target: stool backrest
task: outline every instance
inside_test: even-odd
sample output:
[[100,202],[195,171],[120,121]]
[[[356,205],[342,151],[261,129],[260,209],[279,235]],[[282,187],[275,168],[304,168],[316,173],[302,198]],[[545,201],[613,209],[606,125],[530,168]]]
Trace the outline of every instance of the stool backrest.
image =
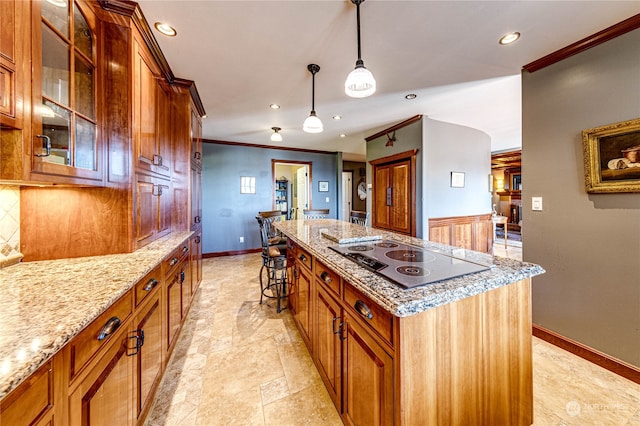
[[303,209],[304,219],[321,219],[328,218],[330,210],[328,209]]
[[369,213],[364,211],[357,211],[351,210],[350,213],[350,222],[356,224],[362,225],[363,226],[367,226],[368,224]]

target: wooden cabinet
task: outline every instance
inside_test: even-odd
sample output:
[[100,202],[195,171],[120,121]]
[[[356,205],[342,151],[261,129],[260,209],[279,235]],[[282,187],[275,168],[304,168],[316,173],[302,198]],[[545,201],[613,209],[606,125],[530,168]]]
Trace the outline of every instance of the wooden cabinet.
[[191,165],[191,186],[190,190],[191,196],[191,229],[195,231],[201,227],[202,215],[202,189],[201,191],[202,183],[202,170],[192,162]]
[[319,373],[338,412],[342,413],[342,348],[341,344],[343,320],[342,308],[322,283],[316,283],[316,294],[314,298],[316,302],[316,318],[317,330],[315,334],[316,339],[315,346],[314,359]]
[[52,425],[58,423],[54,423],[54,373],[52,360],[42,366],[0,403],[0,424],[13,426]]
[[442,218],[429,218],[429,240],[443,244],[451,245],[463,248],[487,253],[491,251],[493,246],[493,226],[491,214],[480,215]]
[[345,317],[346,326],[345,328],[346,338],[344,342],[343,378],[343,421],[348,425],[390,425],[394,423],[394,367],[392,358],[366,329],[360,325],[353,315],[347,313]]
[[373,171],[373,197],[372,201],[373,211],[373,227],[384,229],[408,235],[415,235],[415,152],[407,152],[383,159],[372,161]]
[[[25,102],[29,94],[30,75],[29,62],[29,39],[26,35],[30,33],[29,8],[29,2],[17,0],[5,0],[0,2],[0,125],[7,128],[22,129],[24,125],[24,115]],[[17,154],[17,158],[21,160],[22,149]],[[3,142],[3,159],[5,154]],[[7,131],[3,127],[2,132]]]
[[[162,349],[162,325],[161,286],[156,286],[151,289],[151,293],[145,303],[137,309],[134,319],[134,333],[143,337],[142,345],[139,349],[134,361],[135,397],[134,395],[135,409],[134,415],[137,421],[143,421],[152,404],[156,389],[162,376],[164,353]],[[158,267],[154,274],[160,280],[160,271]],[[143,288],[148,288],[148,281]]]
[[163,261],[162,268],[166,286],[165,300],[166,306],[166,328],[163,346],[167,359],[172,351],[182,325],[182,321],[185,316],[188,309],[191,295],[191,276],[189,266],[188,246],[189,242],[185,241],[170,255]]
[[136,177],[134,194],[135,198],[134,206],[135,238],[136,248],[140,248],[159,237],[165,235],[171,231],[172,210],[171,183],[169,180],[159,178],[140,173],[136,173]]
[[312,259],[310,254],[298,247],[296,253],[296,259],[293,272],[295,282],[294,286],[295,310],[293,314],[303,340],[311,352],[313,347],[312,335],[313,313],[312,298],[314,295],[314,284],[313,275],[311,269]]
[[202,231],[200,230],[191,237],[190,242],[191,249],[190,253],[191,273],[191,289],[192,297],[194,296],[202,280]]

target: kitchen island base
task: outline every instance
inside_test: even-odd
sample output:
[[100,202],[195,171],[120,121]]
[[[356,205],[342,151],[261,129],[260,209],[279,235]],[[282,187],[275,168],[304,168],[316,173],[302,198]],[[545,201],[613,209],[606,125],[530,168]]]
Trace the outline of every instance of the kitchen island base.
[[[533,421],[531,307],[531,278],[526,278],[408,316],[397,316],[390,313],[336,271],[325,264],[328,259],[289,240],[289,257],[293,271],[290,277],[290,308],[308,349],[333,401],[345,424],[390,425],[531,425]],[[306,292],[299,291],[301,276],[311,276],[304,280]],[[304,312],[298,312],[300,306],[305,306]]]

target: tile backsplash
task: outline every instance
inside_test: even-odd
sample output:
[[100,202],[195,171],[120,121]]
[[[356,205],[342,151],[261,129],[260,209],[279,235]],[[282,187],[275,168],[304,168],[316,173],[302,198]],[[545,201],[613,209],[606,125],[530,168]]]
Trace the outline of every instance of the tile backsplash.
[[17,262],[22,256],[20,252],[20,190],[19,186],[12,186],[0,185],[0,267]]

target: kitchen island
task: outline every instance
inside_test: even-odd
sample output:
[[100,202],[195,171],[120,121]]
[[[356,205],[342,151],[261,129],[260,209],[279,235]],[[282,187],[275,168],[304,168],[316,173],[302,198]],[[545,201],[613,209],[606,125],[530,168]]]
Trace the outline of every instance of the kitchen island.
[[[289,305],[296,324],[333,401],[345,424],[451,425],[460,424],[488,424],[530,425],[533,421],[530,278],[544,272],[540,266],[492,256],[335,220],[280,221],[275,226],[288,237]],[[357,244],[364,241],[372,245],[377,241],[391,241],[486,266],[486,270],[407,289],[402,287],[329,248],[340,243]]]

